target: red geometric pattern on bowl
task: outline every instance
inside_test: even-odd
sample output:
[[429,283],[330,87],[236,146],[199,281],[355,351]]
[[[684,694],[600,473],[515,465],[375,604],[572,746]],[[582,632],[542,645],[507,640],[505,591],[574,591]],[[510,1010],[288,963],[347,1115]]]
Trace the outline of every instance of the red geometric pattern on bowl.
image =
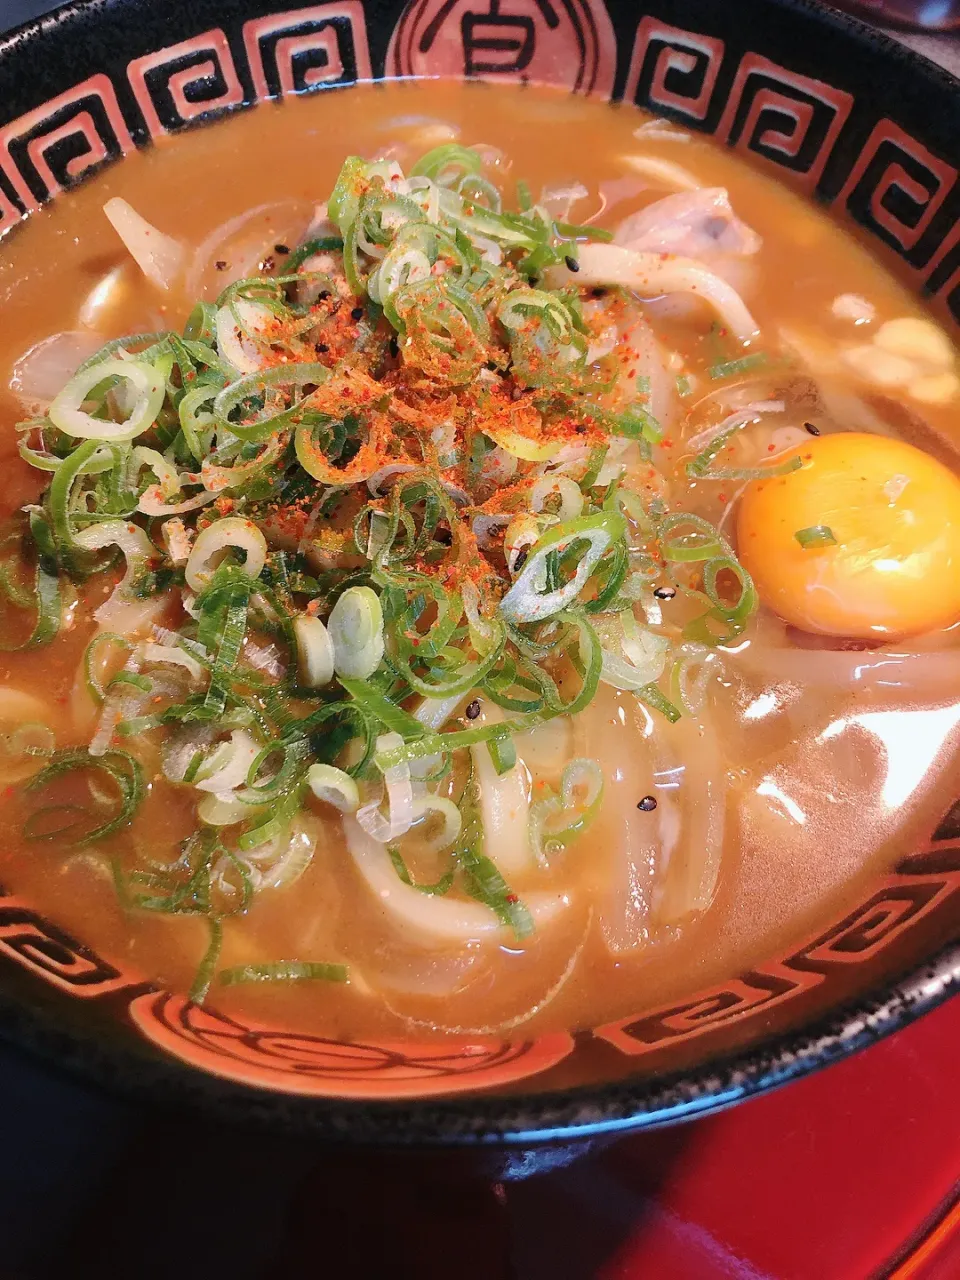
[[183,997],[163,992],[140,995],[130,1004],[130,1018],[150,1041],[190,1064],[241,1083],[307,1095],[361,1099],[417,1097],[488,1088],[516,1082],[550,1068],[566,1058],[573,1049],[573,1038],[564,1032],[529,1041],[493,1039],[414,1044],[345,1042],[240,1022],[211,1009],[200,1008]]

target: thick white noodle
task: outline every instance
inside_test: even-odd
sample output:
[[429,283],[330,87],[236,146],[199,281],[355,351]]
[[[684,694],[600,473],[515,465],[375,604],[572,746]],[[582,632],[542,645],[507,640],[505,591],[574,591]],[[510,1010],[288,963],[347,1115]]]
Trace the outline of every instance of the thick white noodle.
[[552,281],[574,286],[591,285],[618,285],[635,291],[644,297],[651,298],[677,293],[689,293],[701,298],[711,306],[730,331],[743,343],[758,335],[759,330],[755,320],[739,295],[728,283],[693,259],[637,252],[615,244],[585,244],[580,251],[580,271],[576,275],[565,268],[554,268],[551,272]]
[[513,768],[501,776],[497,774],[486,743],[480,743],[470,748],[473,761],[475,779],[480,789],[480,808],[483,826],[485,852],[508,882],[532,869],[534,865],[528,834],[529,801],[529,774],[522,760],[518,759]]
[[[498,938],[503,928],[496,915],[480,903],[463,901],[448,896],[442,897],[426,895],[400,879],[385,847],[368,835],[352,817],[344,817],[343,827],[348,849],[364,881],[378,900],[385,915],[406,934],[414,934],[426,945],[445,945],[449,943]],[[527,896],[524,900],[537,926],[541,927],[551,921],[571,903],[568,894],[541,892]]]
[[652,741],[655,757],[655,780],[660,844],[651,905],[655,924],[677,924],[692,915],[707,910],[715,896],[723,850],[727,785],[718,736],[708,718],[702,722],[686,715],[665,733],[654,735]]

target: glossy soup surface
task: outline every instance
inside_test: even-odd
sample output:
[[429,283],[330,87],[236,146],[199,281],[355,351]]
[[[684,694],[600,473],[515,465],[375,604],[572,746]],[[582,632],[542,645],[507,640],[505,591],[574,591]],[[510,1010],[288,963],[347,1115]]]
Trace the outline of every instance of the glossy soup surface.
[[[879,606],[842,565],[833,590],[834,636],[789,628],[764,604],[746,632],[711,665],[703,709],[671,726],[627,692],[603,686],[589,710],[518,743],[526,792],[556,782],[567,759],[597,759],[606,789],[594,824],[559,857],[510,885],[522,896],[545,882],[565,895],[565,908],[523,942],[504,935],[460,945],[428,945],[395,924],[350,862],[336,813],[316,806],[317,853],[296,884],[258,893],[248,911],[225,924],[222,966],[292,959],[347,963],[351,981],[216,987],[207,998],[218,1007],[337,1036],[520,1027],[546,1029],[599,1024],[707,985],[796,942],[855,900],[865,882],[931,827],[955,791],[960,693],[956,614],[935,608],[943,584],[921,576],[891,607],[889,630],[851,647],[847,640]],[[262,108],[137,153],[56,203],[1,245],[0,515],[36,499],[39,481],[18,456],[15,427],[24,410],[7,385],[19,356],[53,333],[87,327],[106,338],[182,325],[196,296],[215,298],[222,284],[215,262],[267,257],[299,241],[348,153],[411,160],[449,137],[489,149],[493,176],[510,192],[517,178],[566,205],[560,216],[613,229],[638,210],[691,186],[726,187],[734,212],[762,241],[756,252],[716,262],[756,317],[766,361],[714,384],[706,371],[725,359],[709,309],[689,295],[644,303],[669,380],[659,406],[666,436],[653,457],[671,492],[741,542],[777,543],[776,514],[785,512],[782,559],[750,558],[763,597],[794,576],[791,600],[804,599],[810,552],[790,551],[808,499],[793,488],[753,501],[760,523],[748,528],[735,506],[743,481],[686,483],[679,470],[698,450],[685,444],[744,403],[783,402],[743,435],[732,462],[744,468],[843,431],[905,439],[955,466],[957,404],[953,357],[891,374],[874,339],[887,321],[924,316],[916,303],[843,227],[712,143],[671,128],[645,130],[641,114],[532,89],[521,91],[435,83],[360,88]],[[186,991],[208,943],[205,921],[124,908],[104,852],[22,839],[27,807],[12,766],[0,815],[0,880],[108,958]],[[5,722],[41,720],[54,728],[59,746],[89,742],[92,721],[78,672],[101,589],[70,604],[66,630],[50,649],[0,655],[0,681],[29,697],[9,704]],[[164,779],[148,747],[143,748],[150,791],[138,817],[106,847],[121,869],[169,859],[194,826],[194,800]],[[186,243],[195,262],[176,289],[164,294],[143,279],[100,210],[111,196],[122,196],[160,229]],[[721,852],[710,904],[687,910],[683,889],[712,845]],[[855,472],[865,456],[846,445],[840,465]],[[954,500],[936,478],[923,503]],[[217,228],[260,206],[226,238]],[[849,538],[898,537],[867,525]]]

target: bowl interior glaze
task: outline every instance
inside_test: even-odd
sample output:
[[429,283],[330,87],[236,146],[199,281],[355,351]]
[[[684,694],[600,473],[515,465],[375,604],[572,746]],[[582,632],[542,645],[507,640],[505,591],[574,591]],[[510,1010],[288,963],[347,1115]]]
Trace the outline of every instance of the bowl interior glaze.
[[[87,0],[20,29],[0,42],[0,235],[89,173],[169,134],[286,95],[329,91],[368,78],[446,76],[552,83],[577,93],[636,103],[763,161],[780,177],[858,224],[881,258],[952,323],[960,320],[960,84],[937,68],[848,18],[805,0],[650,0],[639,5],[620,0],[348,0],[287,6],[275,0]],[[685,1000],[577,1034],[450,1044],[335,1042],[274,1027],[238,1023],[115,967],[0,886],[0,1035],[112,1087],[206,1107],[225,1116],[346,1139],[379,1142],[482,1142],[579,1136],[667,1122],[724,1106],[844,1055],[948,997],[960,977],[957,906],[960,883],[960,803],[943,796],[944,818],[927,845],[905,850],[891,873],[877,878],[856,908],[785,953]]]

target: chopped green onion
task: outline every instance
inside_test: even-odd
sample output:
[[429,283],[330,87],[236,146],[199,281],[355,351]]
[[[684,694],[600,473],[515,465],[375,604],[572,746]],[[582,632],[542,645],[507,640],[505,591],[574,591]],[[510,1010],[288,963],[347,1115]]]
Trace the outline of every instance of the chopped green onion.
[[333,963],[291,960],[271,963],[243,965],[221,970],[217,976],[218,985],[227,986],[268,982],[295,982],[317,980],[340,983],[348,983],[349,973],[346,965]]
[[50,839],[71,836],[70,843],[86,843],[104,839],[130,824],[144,794],[144,787],[141,766],[135,758],[124,751],[110,750],[99,756],[92,756],[85,749],[66,748],[54,753],[47,765],[25,785],[27,792],[40,792],[68,774],[89,772],[104,775],[116,792],[115,812],[104,821],[100,821],[83,806],[69,805],[75,819],[51,832],[41,827],[43,813],[66,808],[61,805],[39,810],[31,815],[24,827],[24,834],[27,839]]
[[515,766],[517,759],[516,747],[512,737],[487,739],[487,748],[497,774],[502,775],[508,772]]
[[794,536],[802,548],[807,549],[837,544],[837,540],[830,527],[825,525],[817,525],[801,529],[795,532]]
[[201,1006],[207,995],[214,976],[222,948],[223,934],[223,925],[219,918],[213,917],[208,920],[210,933],[208,945],[189,990],[189,1000]]
[[709,377],[713,380],[720,380],[747,372],[766,364],[768,360],[767,354],[762,352],[755,352],[733,360],[717,363],[709,368]]
[[[48,411],[51,422],[67,435],[80,438],[115,441],[128,441],[145,432],[155,421],[162,405],[166,389],[165,379],[154,366],[141,359],[120,360],[107,359],[74,376],[52,402]],[[97,418],[81,407],[94,391],[109,380],[117,380],[131,386],[135,399],[127,417],[118,422],[107,417]],[[108,392],[101,392],[101,401]]]
[[398,876],[402,882],[429,896],[444,896],[452,888],[455,878],[455,874],[452,870],[444,874],[437,882],[430,884],[425,884],[414,882],[400,852],[393,846],[389,846],[387,850],[389,856]]
[[521,940],[533,933],[534,925],[529,910],[510,889],[492,860],[483,853],[483,832],[479,806],[479,790],[471,773],[461,804],[465,817],[461,835],[451,855],[461,872],[464,888],[469,895],[489,908],[504,925],[512,929],[516,937]]

